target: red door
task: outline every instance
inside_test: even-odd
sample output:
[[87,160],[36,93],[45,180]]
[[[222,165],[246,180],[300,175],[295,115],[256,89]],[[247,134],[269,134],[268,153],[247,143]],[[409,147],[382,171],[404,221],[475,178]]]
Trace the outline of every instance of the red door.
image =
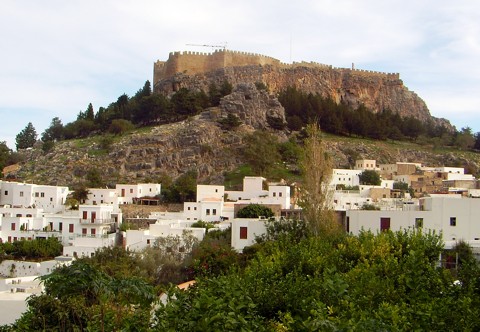
[[381,223],[380,225],[381,231],[386,231],[390,229],[390,218],[381,218]]

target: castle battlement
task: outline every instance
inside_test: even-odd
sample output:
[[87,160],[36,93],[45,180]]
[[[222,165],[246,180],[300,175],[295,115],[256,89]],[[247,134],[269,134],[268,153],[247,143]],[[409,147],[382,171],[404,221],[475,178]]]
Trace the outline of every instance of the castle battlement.
[[216,50],[209,53],[205,52],[185,51],[170,52],[169,57],[167,61],[156,61],[154,64],[154,84],[163,79],[172,77],[177,73],[183,73],[190,75],[201,74],[223,68],[258,65],[265,66],[269,65],[281,69],[286,69],[303,67],[339,71],[356,75],[394,79],[399,79],[399,74],[374,71],[359,69],[339,68],[316,62],[295,62],[291,64],[284,63],[272,57],[260,54],[231,50]]

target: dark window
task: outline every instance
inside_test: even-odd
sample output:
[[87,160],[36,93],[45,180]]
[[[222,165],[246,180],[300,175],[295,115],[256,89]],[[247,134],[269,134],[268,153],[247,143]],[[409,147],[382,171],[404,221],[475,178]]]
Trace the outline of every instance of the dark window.
[[86,220],[88,216],[86,215],[88,214],[87,211],[83,211],[82,214],[82,219]]
[[450,217],[450,226],[456,226],[456,217]]
[[63,229],[63,223],[61,222],[59,222],[59,231],[62,231]]
[[86,228],[82,228],[82,235],[86,235],[87,233],[87,229]]
[[240,239],[247,239],[248,235],[248,228],[246,227],[240,227]]
[[212,209],[212,215],[216,215],[216,209]]
[[16,225],[17,224],[13,223],[11,225],[11,230],[14,231],[15,231]]
[[96,235],[96,230],[97,229],[93,228],[91,230],[91,235]]
[[380,222],[381,220],[380,227],[381,231],[386,231],[390,229],[390,218],[381,218]]
[[416,218],[415,221],[415,227],[418,228],[423,228],[423,218]]
[[206,215],[210,215],[210,209],[206,209]]
[[69,224],[69,233],[73,233],[74,231],[74,224]]

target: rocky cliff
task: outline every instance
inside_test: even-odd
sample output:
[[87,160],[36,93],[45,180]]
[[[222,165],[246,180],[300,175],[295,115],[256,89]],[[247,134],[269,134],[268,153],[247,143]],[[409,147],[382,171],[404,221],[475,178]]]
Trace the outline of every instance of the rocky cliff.
[[424,122],[431,120],[438,124],[443,124],[450,128],[451,126],[447,120],[432,117],[424,101],[413,92],[407,89],[397,74],[380,73],[317,65],[299,64],[286,66],[264,65],[257,65],[235,66],[216,69],[211,71],[192,74],[178,72],[168,77],[161,79],[155,83],[154,91],[158,93],[170,94],[184,87],[190,89],[207,91],[212,83],[220,86],[225,80],[234,85],[245,83],[264,83],[273,95],[288,87],[295,87],[299,90],[309,93],[318,94],[324,97],[330,97],[338,103],[344,103],[354,108],[363,104],[374,113],[385,109],[389,109],[403,116],[412,116]]

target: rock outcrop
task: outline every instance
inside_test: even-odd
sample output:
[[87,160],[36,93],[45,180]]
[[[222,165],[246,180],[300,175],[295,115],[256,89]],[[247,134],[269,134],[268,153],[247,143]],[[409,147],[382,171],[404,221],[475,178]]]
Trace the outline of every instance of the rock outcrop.
[[331,98],[338,103],[343,103],[354,108],[363,105],[373,112],[379,112],[388,108],[404,117],[412,116],[424,122],[431,121],[452,128],[447,120],[432,117],[424,101],[417,95],[406,88],[398,74],[379,73],[341,68],[334,68],[330,66],[318,66],[299,63],[291,66],[259,65],[236,66],[221,68],[206,72],[191,74],[180,72],[156,82],[154,86],[154,91],[168,95],[182,88],[197,90],[202,90],[208,93],[209,87],[212,83],[219,86],[226,80],[235,86],[239,84],[260,82],[268,86],[269,92],[275,94],[289,87],[295,87],[299,90]]

